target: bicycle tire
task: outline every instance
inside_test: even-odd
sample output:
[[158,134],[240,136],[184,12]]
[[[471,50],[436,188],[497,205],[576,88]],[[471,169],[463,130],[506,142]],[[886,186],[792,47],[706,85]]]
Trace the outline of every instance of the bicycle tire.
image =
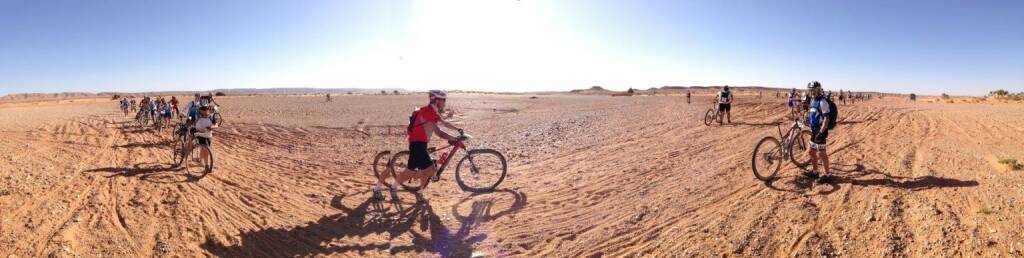
[[180,167],[185,159],[186,152],[185,154],[185,141],[184,136],[180,136],[182,137],[177,137],[177,140],[172,142],[172,165],[175,167]]
[[217,121],[217,125],[219,126],[223,124],[224,122],[224,121],[220,113],[218,112],[216,113],[214,113],[213,116],[214,120]]
[[[208,174],[213,170],[214,159],[212,149],[208,146],[202,145],[195,141],[193,149],[190,153],[189,165],[186,166],[186,168],[189,172],[189,174],[199,174],[199,178],[203,177]],[[201,149],[206,149],[208,156],[208,164],[202,164],[201,153],[202,153]]]
[[[775,178],[781,166],[781,157],[776,157],[782,154],[778,152],[782,150],[778,139],[769,136],[761,139],[756,145],[752,154],[751,164],[754,176],[761,181],[769,181]],[[759,165],[766,165],[763,169],[758,169]],[[766,151],[765,153],[761,153],[762,150]]]
[[[418,184],[414,183],[412,179],[408,180],[405,182],[398,182],[398,172],[403,171],[407,168],[407,162],[410,154],[408,150],[395,153],[389,160],[388,165],[391,175],[394,181],[404,189],[411,192],[417,192],[422,189]],[[427,185],[429,185],[430,181],[428,178]]]
[[[503,154],[496,150],[490,149],[475,149],[469,151],[457,164],[455,173],[457,182],[464,191],[475,192],[491,192],[503,181],[507,174],[507,161]],[[489,155],[495,156],[498,162],[492,165],[500,164],[500,169],[496,168],[483,169],[489,172],[500,172],[496,180],[491,183],[486,181],[479,186],[467,184],[462,169],[464,164],[468,165],[469,172],[474,176],[480,174],[481,169],[477,167],[479,161]],[[468,159],[469,163],[465,163]]]
[[[390,161],[390,157],[391,151],[382,151],[377,154],[373,159],[372,168],[374,175],[375,180],[379,180],[381,173],[385,171],[388,165],[387,163],[382,163],[382,159],[387,159],[387,161]],[[392,185],[385,180],[382,183],[386,186],[390,188]]]
[[798,167],[802,168],[806,166],[810,163],[810,156],[808,152],[809,146],[809,140],[811,136],[811,131],[801,130],[790,144],[789,149],[790,159],[792,163]]
[[714,114],[715,109],[709,109],[706,113],[705,117],[704,118],[704,123],[706,126],[710,126],[714,121],[716,118],[716,114]]

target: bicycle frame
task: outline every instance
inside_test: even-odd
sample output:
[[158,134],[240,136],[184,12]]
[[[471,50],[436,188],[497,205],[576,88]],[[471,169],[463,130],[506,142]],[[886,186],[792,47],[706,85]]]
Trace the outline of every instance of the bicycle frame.
[[435,174],[439,177],[446,168],[455,154],[459,149],[464,149],[466,148],[463,141],[459,141],[454,144],[452,144],[439,148],[434,148],[428,152],[432,154],[438,151],[438,150],[451,149],[448,153],[444,160],[439,160],[436,162],[440,163]]

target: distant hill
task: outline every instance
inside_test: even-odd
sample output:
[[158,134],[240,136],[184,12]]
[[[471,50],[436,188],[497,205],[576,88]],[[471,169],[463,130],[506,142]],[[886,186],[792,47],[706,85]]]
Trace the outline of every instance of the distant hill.
[[[232,89],[217,89],[197,92],[210,93],[222,92],[229,96],[234,95],[252,95],[275,94],[317,94],[330,93],[334,94],[357,93],[378,93],[381,91],[385,91],[390,94],[396,91],[404,93],[409,91],[399,88],[380,88],[376,89],[360,88],[269,88],[265,89],[247,88],[236,88]],[[95,98],[98,97],[111,97],[115,95],[128,96],[157,95],[190,95],[198,91],[164,91],[152,92],[100,92],[96,93],[80,92],[44,93],[17,93],[0,96],[0,101],[26,101],[37,100],[60,99]]]
[[588,89],[583,89],[571,90],[570,93],[579,94],[591,94],[598,95],[611,94],[615,92],[607,90],[600,86],[594,86]]

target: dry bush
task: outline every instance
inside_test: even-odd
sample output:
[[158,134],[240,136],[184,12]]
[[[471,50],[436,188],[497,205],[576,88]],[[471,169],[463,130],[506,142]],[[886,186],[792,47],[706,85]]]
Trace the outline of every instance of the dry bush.
[[998,161],[998,162],[1007,166],[1012,170],[1020,170],[1024,169],[1024,163],[1019,162],[1015,159],[1009,158],[1003,158]]

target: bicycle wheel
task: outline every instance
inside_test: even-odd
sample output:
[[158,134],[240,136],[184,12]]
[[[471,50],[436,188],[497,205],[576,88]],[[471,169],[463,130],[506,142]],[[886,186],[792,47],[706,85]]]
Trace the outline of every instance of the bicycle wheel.
[[809,142],[808,142],[811,137],[811,131],[801,130],[794,138],[789,147],[789,151],[791,162],[798,167],[802,168],[808,165],[810,161],[810,156],[808,152],[809,146]]
[[[381,173],[385,173],[388,166],[387,162],[390,157],[391,151],[382,151],[375,156],[373,160],[372,167],[374,175],[375,180],[379,180]],[[384,179],[383,184],[389,187],[392,185],[385,180]]]
[[186,143],[184,135],[177,136],[177,140],[172,142],[172,163],[174,167],[178,167],[182,165],[182,164],[185,159],[186,155],[189,155],[189,153],[186,153]]
[[[394,154],[389,160],[388,165],[392,177],[396,182],[398,179],[398,174],[404,171],[407,167],[409,156],[410,155],[409,151],[402,151]],[[408,191],[415,192],[421,190],[418,180],[410,179],[397,183],[404,189]],[[429,179],[427,183],[429,184]]]
[[706,126],[710,126],[714,121],[716,118],[715,110],[713,109],[709,109],[706,113],[706,114],[704,118],[704,122]]
[[217,123],[218,126],[222,125],[224,122],[224,121],[220,113],[218,112],[213,114],[213,119],[218,122]]
[[758,180],[767,181],[774,179],[781,166],[782,160],[782,150],[778,139],[771,137],[765,137],[756,145],[752,155],[752,165],[753,173]]
[[498,151],[490,149],[476,149],[468,151],[467,155],[460,160],[457,164],[455,173],[458,184],[464,190],[472,192],[488,192],[492,191],[502,182],[506,175],[507,171],[507,165],[505,157]]
[[[202,145],[195,141],[193,150],[191,152],[186,168],[189,172],[189,174],[200,178],[211,172],[213,168],[213,154],[212,149],[208,146]],[[205,163],[202,156],[204,151],[205,150],[207,160]]]

